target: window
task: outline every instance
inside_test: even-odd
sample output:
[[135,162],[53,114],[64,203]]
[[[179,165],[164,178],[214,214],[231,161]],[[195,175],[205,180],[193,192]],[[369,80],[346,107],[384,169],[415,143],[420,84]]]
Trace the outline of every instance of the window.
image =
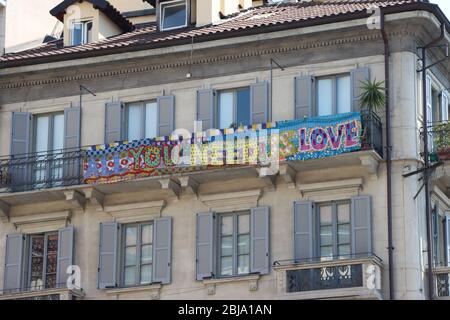
[[317,78],[316,89],[317,115],[320,116],[351,112],[351,81],[349,73],[344,75],[338,75],[329,77]]
[[219,254],[219,274],[221,277],[234,276],[249,274],[250,266],[250,212],[246,211],[228,214],[223,214],[219,216],[220,225]]
[[30,290],[39,290],[58,287],[56,281],[57,264],[58,242],[58,232],[54,233],[48,233],[29,236],[29,249],[28,286]]
[[130,286],[143,285],[152,283],[153,248],[153,224],[149,223],[142,223],[138,224],[124,225],[123,242],[123,263],[122,282],[123,286]]
[[250,104],[250,87],[245,87],[236,89],[220,91],[218,94],[219,104],[218,103],[219,111],[219,118],[218,122],[221,129],[229,128],[233,124],[238,126],[243,125],[251,125]]
[[145,138],[155,138],[158,134],[158,107],[156,101],[151,101],[147,102],[132,103],[127,106],[126,113],[126,138],[130,141],[139,140]]
[[72,23],[71,34],[71,44],[72,46],[89,43],[92,42],[92,36],[93,22],[91,21],[77,21],[79,22],[74,22]]
[[185,0],[182,1],[179,0],[175,1],[168,1],[160,4],[160,29],[164,31],[166,30],[170,30],[185,27],[187,26],[187,4]]
[[349,258],[351,253],[351,243],[350,206],[350,202],[331,202],[331,203],[318,204],[319,238],[319,251],[321,260],[332,260],[335,258]]

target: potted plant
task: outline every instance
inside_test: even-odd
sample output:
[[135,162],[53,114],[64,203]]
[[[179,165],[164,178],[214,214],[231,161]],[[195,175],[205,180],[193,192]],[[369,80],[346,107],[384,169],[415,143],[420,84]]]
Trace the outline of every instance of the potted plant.
[[385,85],[384,81],[377,81],[375,78],[374,81],[366,80],[368,81],[361,81],[361,85],[360,88],[362,91],[361,95],[359,96],[360,104],[369,110],[377,113],[380,111],[382,111],[385,106],[386,100],[385,89]]
[[435,138],[435,144],[438,156],[440,160],[450,160],[450,121],[436,125],[433,129],[433,130]]

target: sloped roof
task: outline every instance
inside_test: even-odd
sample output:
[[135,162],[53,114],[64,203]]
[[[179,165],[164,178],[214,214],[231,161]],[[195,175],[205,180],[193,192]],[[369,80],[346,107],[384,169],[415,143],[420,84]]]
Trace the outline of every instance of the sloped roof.
[[337,0],[324,3],[309,3],[283,4],[251,8],[221,20],[221,23],[200,27],[191,27],[168,31],[158,31],[155,22],[143,25],[130,32],[97,42],[71,47],[62,47],[62,40],[55,41],[30,50],[7,54],[0,58],[0,67],[5,67],[43,63],[126,52],[177,45],[191,42],[194,36],[196,43],[215,39],[239,36],[307,26],[369,17],[367,10],[375,5],[380,7],[390,13],[412,10],[437,10],[437,6],[420,0],[368,0],[364,1],[356,0],[341,1]]

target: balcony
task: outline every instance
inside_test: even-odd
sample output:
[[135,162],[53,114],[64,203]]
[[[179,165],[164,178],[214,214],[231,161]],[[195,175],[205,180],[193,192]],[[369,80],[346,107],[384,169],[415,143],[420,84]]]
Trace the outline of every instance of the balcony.
[[273,267],[276,273],[277,283],[277,294],[280,299],[371,299],[382,300],[381,287],[381,270],[382,268],[381,259],[374,255],[360,256],[349,256],[336,260],[323,261],[319,258],[303,262],[297,262],[292,260],[280,261],[275,261]]
[[436,299],[445,300],[450,300],[450,267],[439,267],[433,269],[434,285],[435,293],[435,297]]
[[450,121],[447,121],[434,124],[428,128],[428,132],[430,148],[432,151],[430,155],[430,162],[442,162],[450,160]]
[[80,300],[84,298],[85,294],[82,289],[67,289],[66,285],[62,285],[55,288],[50,288],[46,289],[42,288],[25,288],[19,291],[16,290],[12,291],[4,291],[3,294],[0,294],[0,301],[3,300]]

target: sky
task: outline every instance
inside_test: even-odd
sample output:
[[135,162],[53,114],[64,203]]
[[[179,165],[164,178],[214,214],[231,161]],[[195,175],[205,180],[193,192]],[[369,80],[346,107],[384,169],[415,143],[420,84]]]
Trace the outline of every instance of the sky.
[[441,9],[450,20],[450,0],[431,0],[431,2],[438,4]]

